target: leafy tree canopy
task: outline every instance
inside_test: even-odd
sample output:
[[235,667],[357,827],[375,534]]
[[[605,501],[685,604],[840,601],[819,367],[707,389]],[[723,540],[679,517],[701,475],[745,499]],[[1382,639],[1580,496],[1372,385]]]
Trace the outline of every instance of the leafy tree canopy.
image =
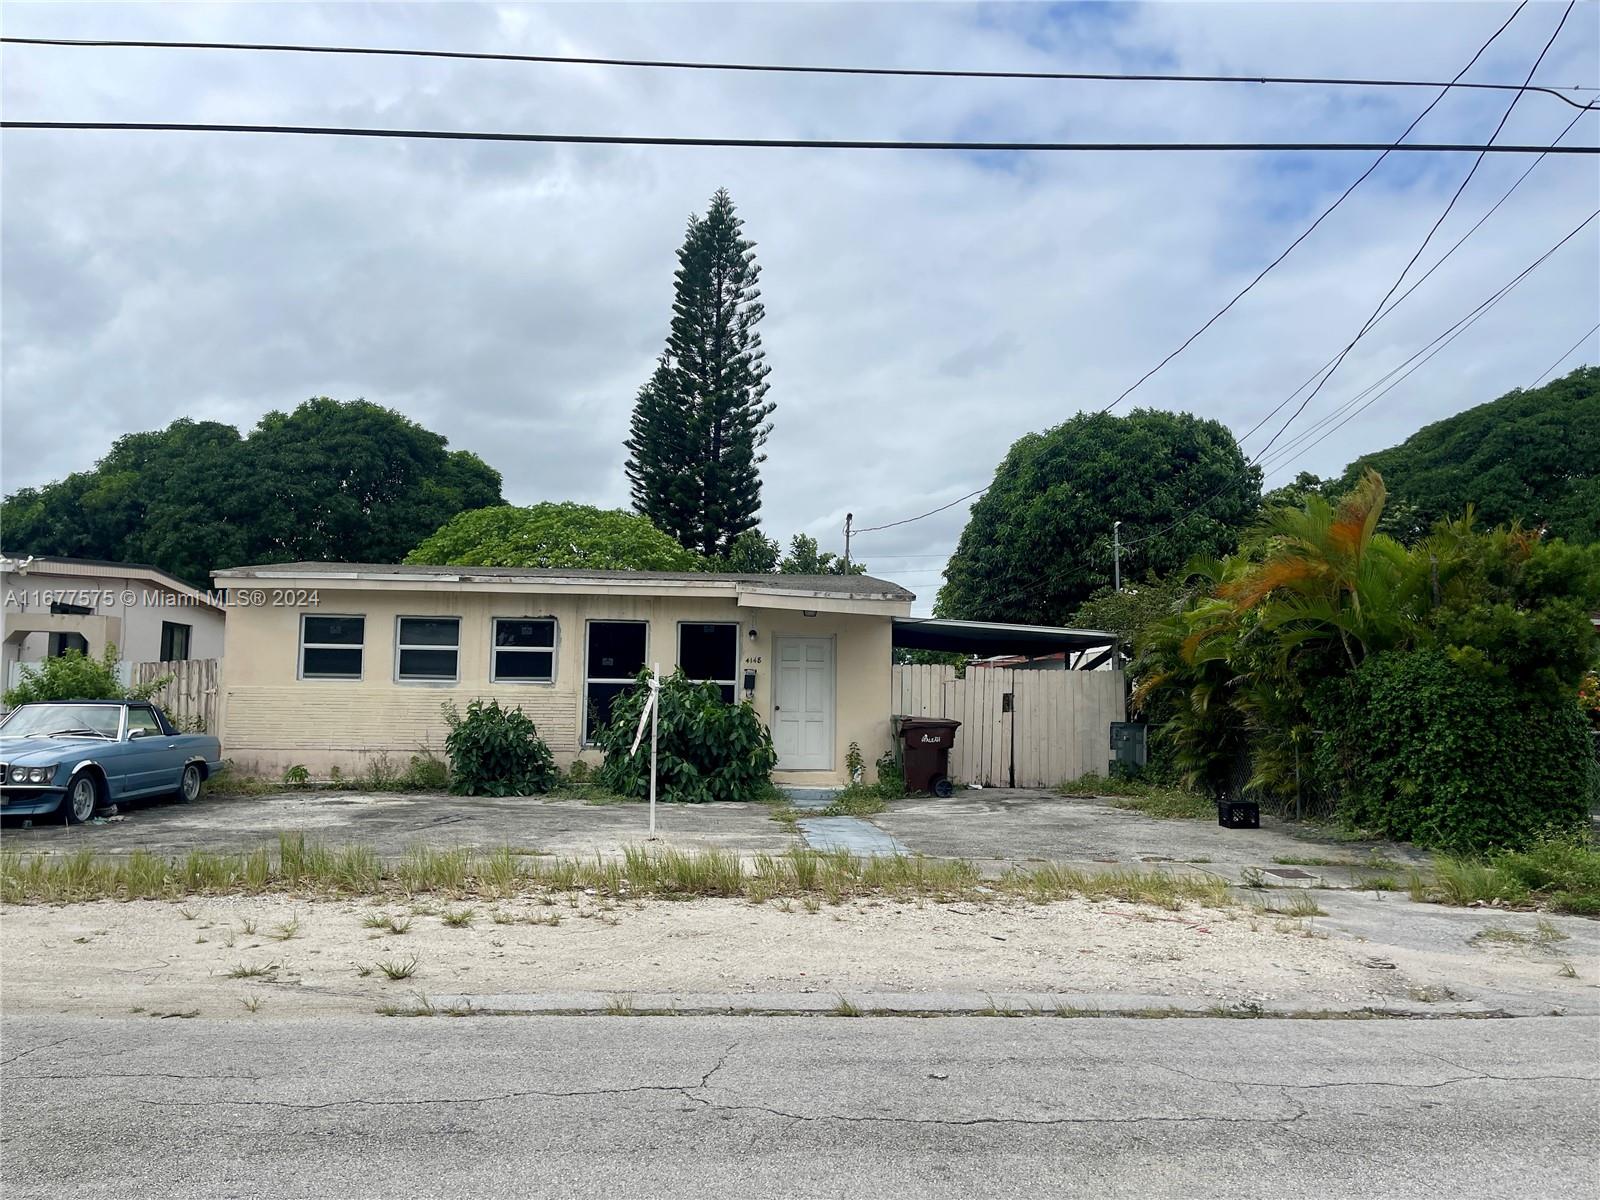
[[1391,494],[1384,529],[1407,542],[1423,535],[1438,521],[1459,516],[1471,504],[1480,520],[1490,525],[1517,522],[1528,528],[1546,527],[1548,536],[1583,542],[1600,541],[1600,367],[1586,366],[1534,390],[1516,389],[1499,398],[1425,427],[1400,444],[1356,460],[1329,489],[1336,494],[1351,490],[1369,467],[1381,474]]
[[702,569],[703,561],[639,515],[565,502],[521,506],[501,505],[460,513],[416,546],[404,560],[409,563],[514,567],[689,571]]
[[842,557],[831,552],[820,551],[817,539],[803,534],[793,535],[789,554],[781,556],[778,540],[766,538],[757,528],[746,531],[732,542],[727,553],[715,560],[714,570],[746,574],[780,573],[786,574],[823,575],[866,574],[866,566],[860,563],[846,564]]
[[90,470],[6,497],[0,517],[8,552],[150,563],[203,587],[213,570],[246,563],[305,560],[392,562],[458,511],[500,502],[500,475],[470,452],[447,450],[447,440],[392,410],[361,400],[345,403],[319,396],[288,412],[268,412],[248,438],[229,425],[180,419],[163,430],[126,435]]
[[1135,409],[1126,416],[1086,413],[1043,433],[1027,435],[1014,444],[985,494],[976,504],[949,565],[935,610],[942,617],[1064,624],[1077,607],[1112,579],[1112,521],[1122,520],[1123,572],[1167,574],[1197,555],[1217,555],[1235,547],[1241,529],[1257,514],[1261,472],[1247,463],[1230,431],[1221,422],[1157,410]]

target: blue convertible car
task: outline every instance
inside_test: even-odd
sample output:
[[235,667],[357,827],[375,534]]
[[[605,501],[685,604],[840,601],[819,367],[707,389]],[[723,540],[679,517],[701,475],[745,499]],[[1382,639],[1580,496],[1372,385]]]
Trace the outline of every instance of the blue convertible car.
[[159,709],[144,701],[70,701],[23,704],[0,722],[0,815],[38,815],[60,811],[66,824],[87,821],[100,806],[170,793],[188,801],[199,797],[204,780],[221,767],[220,743],[213,736],[179,734]]

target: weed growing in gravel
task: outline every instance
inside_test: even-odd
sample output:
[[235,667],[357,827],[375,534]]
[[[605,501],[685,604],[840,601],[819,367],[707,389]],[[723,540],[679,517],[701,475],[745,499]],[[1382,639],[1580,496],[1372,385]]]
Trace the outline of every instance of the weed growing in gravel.
[[864,1011],[845,996],[840,995],[832,1015],[844,1017],[864,1017]]
[[476,911],[470,908],[448,909],[442,914],[441,921],[449,927],[460,928],[469,926],[476,917]]
[[375,965],[389,980],[400,980],[409,978],[415,973],[419,963],[419,956],[413,955],[405,959],[389,959],[379,960]]
[[1326,911],[1319,906],[1314,897],[1303,892],[1293,894],[1286,898],[1266,901],[1260,907],[1260,911],[1272,914],[1300,918],[1326,915]]
[[285,941],[290,940],[297,936],[300,930],[300,922],[298,914],[292,914],[290,919],[275,926],[270,936],[276,940]]
[[280,964],[273,962],[262,964],[246,964],[242,962],[237,964],[228,972],[228,976],[235,979],[268,977],[276,972],[279,968]]
[[254,1013],[258,1012],[264,1004],[263,999],[256,995],[252,994],[241,999],[241,1003],[249,1012]]

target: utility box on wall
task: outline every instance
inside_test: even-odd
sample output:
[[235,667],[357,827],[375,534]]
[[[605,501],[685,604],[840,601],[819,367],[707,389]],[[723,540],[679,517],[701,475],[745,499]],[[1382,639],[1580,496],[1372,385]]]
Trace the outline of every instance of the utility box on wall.
[[1134,774],[1141,770],[1147,763],[1147,724],[1140,722],[1110,722],[1109,746],[1110,750],[1108,774],[1112,776]]

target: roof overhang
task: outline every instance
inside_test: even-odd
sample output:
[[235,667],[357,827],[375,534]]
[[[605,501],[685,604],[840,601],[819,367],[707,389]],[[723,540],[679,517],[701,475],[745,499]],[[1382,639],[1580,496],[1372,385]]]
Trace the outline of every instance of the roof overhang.
[[1046,626],[930,618],[896,617],[893,622],[893,646],[902,649],[963,653],[985,657],[1000,655],[1040,656],[1065,651],[1077,651],[1113,647],[1119,639],[1114,633]]

